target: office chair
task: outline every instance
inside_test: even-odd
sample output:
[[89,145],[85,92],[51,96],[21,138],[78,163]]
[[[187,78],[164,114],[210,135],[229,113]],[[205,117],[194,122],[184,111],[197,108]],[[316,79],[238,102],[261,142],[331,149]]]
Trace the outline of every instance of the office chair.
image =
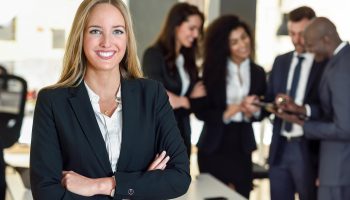
[[27,84],[25,80],[17,76],[11,75],[0,75],[0,146],[3,148],[7,148],[11,146],[16,142],[17,142],[20,135],[20,132],[24,115],[25,106],[27,90]]

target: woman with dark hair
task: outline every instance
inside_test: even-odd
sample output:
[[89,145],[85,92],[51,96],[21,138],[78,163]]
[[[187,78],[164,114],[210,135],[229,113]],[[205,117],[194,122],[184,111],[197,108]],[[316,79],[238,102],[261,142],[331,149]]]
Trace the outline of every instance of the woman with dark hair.
[[163,83],[167,91],[180,131],[187,148],[188,156],[190,156],[191,148],[191,131],[189,117],[191,110],[191,103],[193,98],[201,97],[205,95],[205,90],[202,83],[198,81],[198,72],[196,64],[196,59],[197,39],[202,32],[204,19],[204,15],[199,11],[197,7],[186,3],[178,3],[173,6],[169,12],[164,23],[162,30],[155,43],[145,51],[143,58],[143,71],[146,77],[157,80]]
[[255,97],[250,95],[255,95],[259,96],[265,93],[266,86],[265,73],[262,67],[255,64],[251,58],[253,50],[253,38],[248,26],[237,17],[233,15],[227,15],[217,19],[208,27],[204,41],[204,46],[203,79],[207,94],[207,96],[201,99],[201,108],[195,111],[197,117],[205,122],[198,144],[198,161],[200,172],[205,172],[210,173],[244,196],[248,198],[252,185],[252,167],[251,154],[256,148],[253,130],[251,122],[256,119],[259,113],[257,108],[251,104]]

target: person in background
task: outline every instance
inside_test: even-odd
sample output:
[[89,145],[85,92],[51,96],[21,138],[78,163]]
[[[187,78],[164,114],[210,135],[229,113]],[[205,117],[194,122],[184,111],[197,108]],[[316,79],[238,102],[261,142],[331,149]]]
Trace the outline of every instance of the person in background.
[[43,89],[39,93],[34,115],[30,159],[30,176],[32,192],[34,199],[93,199],[97,200],[118,199],[169,199],[178,197],[186,192],[190,184],[189,163],[184,145],[177,127],[176,121],[165,90],[161,84],[151,80],[142,79],[136,51],[136,44],[129,12],[122,0],[84,0],[80,5],[75,16],[65,52],[62,74],[57,84]]
[[266,76],[263,68],[254,63],[251,57],[253,53],[253,38],[250,30],[247,24],[242,21],[235,15],[227,15],[218,18],[210,24],[206,32],[204,40],[204,47],[203,80],[207,94],[206,96],[197,100],[196,104],[200,105],[194,112],[199,119],[204,121],[204,126],[198,144],[198,162],[200,173],[210,173],[233,189],[247,198],[252,188],[252,162],[251,155],[252,151],[256,149],[256,145],[252,125],[252,121],[257,120],[256,116],[259,116],[258,109],[246,103],[246,98],[250,98],[249,95],[255,95],[260,96],[265,93],[266,85]]
[[[319,141],[315,140],[306,140],[303,129],[299,125],[286,122],[277,115],[273,122],[273,134],[269,154],[269,172],[271,196],[271,200],[278,200],[282,199],[291,200],[295,200],[295,192],[299,195],[300,200],[311,200],[316,199],[316,179],[319,145]],[[309,7],[303,6],[293,10],[289,13],[288,26],[289,35],[294,46],[294,50],[276,57],[269,77],[268,88],[264,101],[271,102],[276,102],[285,95],[293,96],[294,101],[299,105],[315,104],[319,103],[318,89],[325,62],[316,62],[313,55],[306,52],[303,37],[303,33],[305,28],[315,16],[314,10]]]
[[0,75],[6,75],[7,74],[7,70],[6,69],[4,66],[0,65]]
[[[3,149],[3,148],[0,144],[0,153],[1,151],[0,160],[0,200],[5,200],[6,192],[6,176],[5,171],[6,165],[4,160]],[[0,76],[2,75],[6,75],[7,73],[7,71],[5,67],[0,65]],[[0,82],[0,87],[2,87],[2,85]],[[1,144],[1,140],[0,142]]]
[[191,153],[191,131],[189,115],[193,106],[193,99],[201,97],[205,95],[205,90],[203,85],[198,78],[198,72],[196,64],[196,60],[197,40],[201,33],[204,21],[204,15],[199,11],[197,7],[186,3],[176,3],[170,10],[164,22],[162,30],[155,43],[144,52],[142,66],[145,77],[160,81],[166,89],[178,124],[179,129],[187,149],[188,157]]
[[[320,61],[329,59],[329,60],[322,77],[319,89],[320,99],[321,103],[317,105],[310,105],[311,109],[311,114],[321,112],[318,110],[323,110],[323,115],[318,118],[310,118],[305,120],[301,120],[294,115],[289,115],[283,111],[280,115],[283,119],[302,125],[306,138],[318,139],[321,141],[319,169],[318,175],[319,177],[318,200],[341,200],[350,199],[350,125],[349,121],[350,117],[350,93],[348,92],[350,85],[350,47],[349,43],[341,40],[334,24],[328,18],[322,17],[318,17],[309,24],[304,32],[305,43],[307,50],[315,54],[315,59]],[[303,115],[307,114],[306,107],[296,104],[290,97],[286,97],[286,102],[281,109],[289,112],[292,110],[297,113]]]

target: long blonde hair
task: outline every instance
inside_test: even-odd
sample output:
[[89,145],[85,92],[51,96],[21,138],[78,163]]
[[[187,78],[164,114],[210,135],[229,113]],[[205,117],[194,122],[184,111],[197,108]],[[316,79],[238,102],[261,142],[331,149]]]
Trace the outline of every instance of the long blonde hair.
[[87,61],[83,49],[83,43],[84,31],[90,12],[97,4],[106,3],[113,5],[120,11],[124,18],[126,24],[127,42],[127,48],[126,53],[120,63],[120,71],[123,78],[133,79],[143,77],[140,68],[139,60],[137,56],[136,41],[133,30],[131,17],[129,11],[124,3],[120,0],[84,0],[80,5],[76,13],[68,39],[63,60],[63,69],[59,81],[54,85],[49,88],[70,87],[75,87],[79,85],[83,79],[87,65]]

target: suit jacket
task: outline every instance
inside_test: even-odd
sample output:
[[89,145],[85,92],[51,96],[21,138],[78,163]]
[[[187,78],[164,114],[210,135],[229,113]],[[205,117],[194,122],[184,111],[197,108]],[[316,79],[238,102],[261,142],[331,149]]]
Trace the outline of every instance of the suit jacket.
[[[277,94],[282,93],[286,93],[288,77],[288,75],[292,60],[294,51],[281,55],[276,57],[273,65],[272,70],[269,76],[268,87],[267,92],[265,96],[265,101],[269,102],[273,102]],[[314,62],[309,75],[305,92],[304,100],[303,104],[309,104],[318,105],[319,103],[318,88],[325,64],[326,61],[321,63]],[[277,117],[274,118],[273,125],[273,134],[269,154],[269,164],[272,165],[276,164],[279,160],[279,154],[283,149],[284,144],[285,140],[282,138],[281,134],[282,122],[284,121]],[[316,167],[318,160],[318,156],[319,142],[314,140],[315,141],[308,141],[309,150],[313,165]],[[322,114],[315,108],[313,114],[310,118],[316,118]]]
[[[172,92],[177,95],[180,95],[182,87],[182,83],[181,80],[180,75],[177,69],[170,71],[166,62],[165,59],[164,51],[160,44],[155,45],[150,47],[145,51],[143,58],[142,68],[144,73],[146,77],[156,80],[160,81],[168,91]],[[174,110],[175,116],[180,118],[184,116],[188,116],[190,113],[190,111],[182,108]],[[185,96],[189,97],[189,96],[192,91],[194,84],[198,81],[198,77],[190,78],[190,85],[185,95]]]
[[323,75],[319,89],[321,104],[325,116],[319,120],[314,120],[306,121],[304,125],[304,130],[307,137],[319,139],[321,140],[320,158],[320,168],[319,172],[320,184],[329,186],[350,185],[350,103],[350,93],[348,92],[350,87],[350,46],[348,44],[343,48],[334,56],[330,60]]
[[[191,179],[189,173],[189,161],[170,105],[164,88],[158,82],[142,79],[122,80],[121,86],[122,100],[122,135],[121,150],[116,171],[114,175],[117,183],[115,199],[163,199],[174,198],[183,194],[187,191]],[[71,193],[61,186],[62,170],[72,170],[84,176],[92,178],[108,177],[113,175],[104,141],[99,128],[85,85],[82,83],[77,87],[53,89],[44,89],[39,94],[34,116],[30,166],[31,183],[34,199],[111,199],[103,195],[91,197],[84,197]],[[154,159],[156,154],[164,150],[171,157],[165,170],[146,171],[148,167]]]
[[[223,114],[227,106],[226,99],[226,78],[223,78],[223,81],[220,83],[216,83],[217,86],[215,91],[207,91],[207,96],[196,100],[196,105],[197,104],[195,112],[197,118],[204,121],[203,129],[197,145],[200,150],[207,153],[214,153],[220,145],[222,141],[224,135],[224,131],[225,125],[223,121]],[[266,89],[266,76],[263,68],[251,62],[250,67],[251,81],[250,85],[249,96],[254,94],[260,96],[264,94]],[[250,153],[256,149],[256,144],[253,129],[250,122],[242,122],[242,128],[244,133],[242,137],[242,146],[246,153]]]
[[[166,64],[165,55],[166,53],[163,47],[159,44],[155,44],[147,49],[146,50],[143,57],[143,62],[142,66],[145,76],[152,79],[160,81],[164,86],[167,90],[177,95],[181,94],[182,87],[182,83],[180,75],[177,68],[170,70],[167,63]],[[190,104],[190,109],[180,108],[174,109],[174,114],[180,131],[185,143],[186,149],[187,147],[188,156],[190,156],[191,150],[191,131],[190,120],[189,116],[192,111],[192,109],[194,102],[189,96],[192,91],[193,87],[197,80],[197,77],[190,77],[190,84],[188,89],[185,95],[189,100]]]

